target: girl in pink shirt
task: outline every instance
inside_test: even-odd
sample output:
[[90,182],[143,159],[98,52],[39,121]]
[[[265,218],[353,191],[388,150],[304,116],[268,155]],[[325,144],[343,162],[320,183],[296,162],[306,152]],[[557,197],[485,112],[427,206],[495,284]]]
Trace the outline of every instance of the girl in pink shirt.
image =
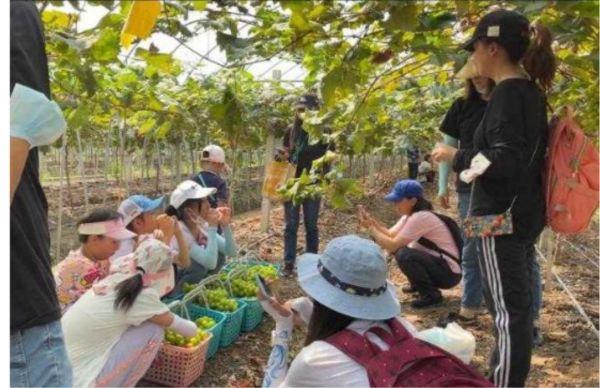
[[135,233],[126,230],[121,216],[118,212],[106,209],[96,209],[78,222],[77,226],[81,245],[78,249],[71,251],[67,257],[56,265],[53,269],[59,303],[63,314],[96,282],[108,276],[110,264],[108,259],[119,249],[120,241],[134,237]]
[[[384,198],[394,203],[395,209],[401,218],[394,226],[388,228],[380,222],[376,220],[363,209],[359,209],[359,223],[366,228],[378,244],[389,252],[394,254],[400,268],[409,280],[410,286],[402,288],[404,292],[417,292],[419,297],[411,303],[413,308],[424,308],[440,304],[443,300],[440,289],[448,289],[457,285],[461,279],[460,254],[459,249],[449,228],[432,210],[432,206],[423,196],[423,191],[419,182],[412,180],[403,180],[396,183],[391,193]],[[425,239],[436,245],[437,251],[423,245]]]

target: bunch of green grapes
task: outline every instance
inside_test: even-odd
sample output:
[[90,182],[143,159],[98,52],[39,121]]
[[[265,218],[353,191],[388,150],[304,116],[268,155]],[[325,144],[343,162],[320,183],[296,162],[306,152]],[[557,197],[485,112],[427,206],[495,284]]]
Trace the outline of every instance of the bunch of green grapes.
[[246,279],[249,280],[254,280],[256,273],[262,277],[266,280],[271,281],[277,279],[278,273],[276,267],[271,265],[255,265],[250,268],[247,272]]
[[181,335],[175,331],[170,329],[166,329],[164,338],[169,344],[182,347],[191,348],[196,346],[203,342],[209,335],[205,330],[198,329],[197,334],[193,337],[186,338]]
[[[198,300],[200,304],[215,310],[223,311],[228,312],[232,312],[238,309],[236,300],[229,297],[227,291],[223,288],[216,288],[207,290],[204,297],[200,296]],[[205,298],[206,300],[209,306],[206,306]]]
[[189,284],[186,282],[184,282],[182,288],[184,294],[186,294],[191,291],[195,288],[196,288],[197,284],[196,283],[190,284]]
[[203,317],[198,318],[195,322],[198,327],[205,330],[212,328],[216,323],[214,319],[210,317],[206,316],[201,316]]
[[240,278],[236,278],[231,281],[231,286],[234,296],[239,297],[257,297],[258,287],[254,280]]

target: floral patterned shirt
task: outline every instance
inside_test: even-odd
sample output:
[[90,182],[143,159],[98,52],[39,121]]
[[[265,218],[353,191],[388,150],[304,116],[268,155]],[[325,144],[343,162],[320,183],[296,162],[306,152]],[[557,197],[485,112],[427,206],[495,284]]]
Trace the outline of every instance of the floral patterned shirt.
[[108,260],[100,261],[94,261],[86,257],[82,254],[80,249],[70,252],[68,256],[54,267],[53,271],[60,308],[63,314],[96,282],[108,276],[110,264]]

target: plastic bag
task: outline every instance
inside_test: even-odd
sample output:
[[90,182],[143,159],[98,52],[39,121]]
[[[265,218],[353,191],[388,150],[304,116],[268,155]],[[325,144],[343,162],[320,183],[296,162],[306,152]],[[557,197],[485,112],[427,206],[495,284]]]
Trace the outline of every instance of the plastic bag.
[[294,166],[287,162],[272,161],[268,165],[266,171],[264,182],[263,181],[262,195],[272,200],[276,201],[281,199],[281,196],[276,192],[279,186],[283,185],[288,178],[294,174]]
[[476,342],[473,334],[466,330],[456,323],[453,322],[448,324],[445,328],[439,327],[435,327],[419,332],[416,337],[420,339],[428,342],[452,354],[462,360],[464,363],[469,364],[475,352]]

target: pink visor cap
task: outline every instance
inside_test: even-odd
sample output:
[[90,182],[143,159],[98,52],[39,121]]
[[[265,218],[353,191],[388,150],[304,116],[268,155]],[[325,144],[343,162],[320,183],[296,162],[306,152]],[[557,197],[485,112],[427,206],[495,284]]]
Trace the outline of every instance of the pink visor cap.
[[126,229],[125,225],[122,219],[117,219],[99,222],[81,224],[78,228],[78,233],[82,235],[103,235],[118,240],[124,240],[132,238],[136,236],[136,234]]

